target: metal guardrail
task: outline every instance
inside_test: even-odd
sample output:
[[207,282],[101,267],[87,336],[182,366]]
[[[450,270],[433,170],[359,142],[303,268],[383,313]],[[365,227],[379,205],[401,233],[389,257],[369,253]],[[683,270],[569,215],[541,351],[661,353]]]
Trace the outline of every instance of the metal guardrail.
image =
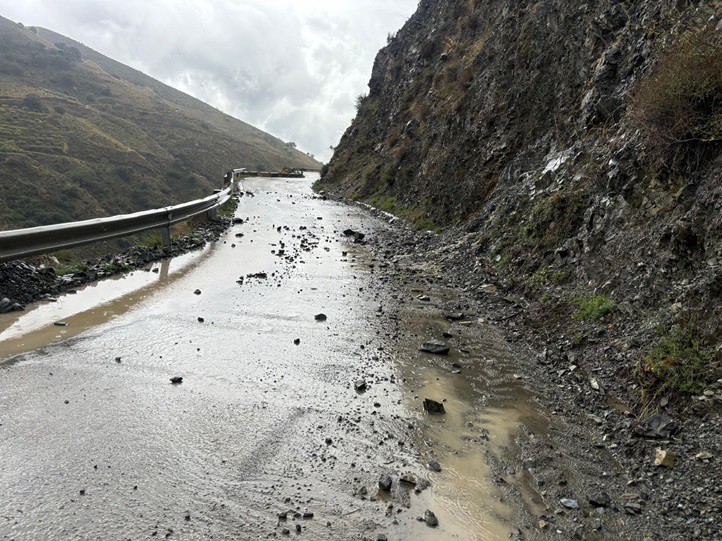
[[186,220],[194,216],[207,212],[215,216],[215,210],[229,200],[233,194],[235,185],[232,180],[228,187],[211,196],[177,205],[130,214],[59,224],[7,231],[0,231],[0,262],[83,245],[91,243],[130,235],[153,229],[162,229],[164,244],[170,245],[169,227],[173,224]]

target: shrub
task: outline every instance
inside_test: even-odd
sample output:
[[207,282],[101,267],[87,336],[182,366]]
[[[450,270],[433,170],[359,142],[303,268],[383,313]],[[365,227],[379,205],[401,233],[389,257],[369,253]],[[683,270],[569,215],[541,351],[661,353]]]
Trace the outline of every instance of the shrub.
[[366,97],[366,95],[364,94],[360,94],[356,97],[355,101],[355,105],[357,113],[361,108]]
[[720,143],[722,139],[722,40],[722,33],[709,26],[699,31],[688,34],[664,51],[649,75],[639,82],[633,92],[631,106],[631,117],[645,138],[648,150],[653,158],[666,162],[679,160],[688,156],[696,149]]
[[45,108],[40,97],[34,94],[29,94],[24,97],[23,102],[23,106],[29,110],[37,112],[44,112]]
[[642,389],[642,398],[645,404],[649,404],[664,396],[682,394],[697,394],[702,391],[704,384],[703,372],[713,358],[711,351],[702,347],[698,336],[693,326],[688,324],[675,326],[670,333],[661,339],[658,343],[638,364],[635,371],[635,376]]
[[386,185],[390,186],[394,184],[396,176],[396,167],[393,165],[388,165],[383,171],[381,177],[382,182]]
[[121,180],[125,181],[129,181],[133,180],[134,176],[134,172],[132,167],[126,166],[120,166],[115,169],[116,176],[118,176]]
[[580,321],[600,321],[614,309],[615,303],[603,294],[587,294],[575,298],[571,303],[578,308],[572,316]]

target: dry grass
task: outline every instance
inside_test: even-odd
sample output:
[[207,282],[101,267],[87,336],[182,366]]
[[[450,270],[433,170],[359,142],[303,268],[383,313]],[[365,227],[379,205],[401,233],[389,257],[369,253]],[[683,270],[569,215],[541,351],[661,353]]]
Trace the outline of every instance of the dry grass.
[[639,83],[633,93],[631,107],[631,118],[645,137],[648,151],[654,159],[670,164],[677,164],[722,142],[722,32],[716,31],[712,25],[701,30],[687,34],[663,52],[650,74]]

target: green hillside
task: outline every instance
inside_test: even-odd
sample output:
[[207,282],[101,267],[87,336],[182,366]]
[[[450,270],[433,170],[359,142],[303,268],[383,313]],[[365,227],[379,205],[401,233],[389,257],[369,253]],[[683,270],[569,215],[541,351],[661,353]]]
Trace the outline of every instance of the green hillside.
[[238,166],[268,169],[288,167],[319,168],[320,164],[276,138],[73,41],[46,30],[27,28],[0,17],[0,223],[0,230],[129,212],[171,204],[206,195],[219,186],[224,172]]

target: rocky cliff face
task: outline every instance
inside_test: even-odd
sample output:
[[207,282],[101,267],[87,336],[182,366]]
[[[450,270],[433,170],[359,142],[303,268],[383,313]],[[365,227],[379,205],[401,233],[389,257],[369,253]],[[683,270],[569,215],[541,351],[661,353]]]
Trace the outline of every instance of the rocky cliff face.
[[711,351],[719,344],[722,282],[722,61],[722,3],[687,0],[599,1],[580,3],[557,0],[526,2],[510,0],[422,0],[416,13],[377,56],[366,98],[360,99],[358,115],[344,135],[318,187],[334,194],[362,201],[412,220],[424,228],[443,230],[438,245],[453,244],[458,264],[468,267],[470,291],[483,285],[474,281],[475,271],[487,269],[503,289],[518,291],[569,316],[581,302],[609,306],[589,318],[613,326],[636,321],[642,341],[621,337],[623,350],[640,348],[630,363],[654,372],[644,358],[663,335],[694,327],[686,348],[701,352],[701,342]]

